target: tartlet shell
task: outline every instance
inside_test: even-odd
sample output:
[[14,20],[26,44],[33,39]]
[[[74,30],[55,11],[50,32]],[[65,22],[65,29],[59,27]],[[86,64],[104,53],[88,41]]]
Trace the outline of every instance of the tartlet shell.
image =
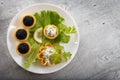
[[[54,39],[58,36],[59,32],[57,27],[54,25],[47,25],[46,27],[45,25],[44,32],[44,36],[49,39]],[[46,30],[49,26],[53,26],[57,31],[57,34],[53,37],[51,37],[46,34]]]
[[[14,38],[18,41],[23,42],[27,41],[27,40],[29,36],[29,30],[22,27],[19,27],[15,29],[14,34]],[[16,37],[16,32],[20,29],[24,29],[27,33],[27,37],[26,38],[21,40]]]
[[49,42],[44,45],[46,46],[41,46],[39,50],[39,53],[37,55],[38,60],[42,61],[41,62],[41,65],[44,66],[52,66],[56,64],[52,62],[50,62],[52,63],[44,62],[45,58],[44,60],[43,55],[41,51],[42,51],[47,48],[45,47],[47,46],[51,46],[53,45]]
[[[30,29],[34,27],[36,23],[36,18],[31,14],[27,14],[23,16],[21,20],[22,26],[27,29]],[[26,16],[31,16],[34,20],[34,21],[33,25],[29,26],[24,25],[23,20]]]
[[[29,42],[19,42],[16,47],[16,50],[19,55],[24,56],[28,55],[31,51],[31,46]],[[22,43],[24,43],[28,44],[29,47],[29,51],[27,53],[23,54],[18,51],[18,46]]]

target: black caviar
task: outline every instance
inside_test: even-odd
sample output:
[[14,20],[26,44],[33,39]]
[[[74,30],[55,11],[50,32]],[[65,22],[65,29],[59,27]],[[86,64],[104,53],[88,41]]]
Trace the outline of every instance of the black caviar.
[[24,25],[30,27],[28,26],[32,26],[34,22],[34,21],[33,17],[29,16],[25,16],[23,20]]
[[24,54],[28,52],[29,50],[29,45],[25,43],[21,43],[18,47],[18,51],[22,54]]
[[16,35],[17,39],[22,40],[26,38],[27,36],[27,31],[23,29],[20,29],[16,31]]

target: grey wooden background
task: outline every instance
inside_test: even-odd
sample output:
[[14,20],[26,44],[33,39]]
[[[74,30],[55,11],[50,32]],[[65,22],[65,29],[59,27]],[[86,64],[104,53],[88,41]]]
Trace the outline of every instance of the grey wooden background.
[[[107,80],[120,80],[120,0],[0,0],[0,80],[8,80],[6,79],[15,80],[52,80],[50,79],[57,80]],[[11,20],[15,15],[17,12],[26,7],[30,5],[35,3],[51,3],[61,7],[69,12],[74,18],[79,28],[80,33],[80,37],[81,39],[79,49],[77,54],[73,60],[68,66],[61,70],[57,72],[51,74],[43,75],[39,75],[28,72],[19,67],[13,60],[8,51],[6,41],[6,34],[8,26]]]

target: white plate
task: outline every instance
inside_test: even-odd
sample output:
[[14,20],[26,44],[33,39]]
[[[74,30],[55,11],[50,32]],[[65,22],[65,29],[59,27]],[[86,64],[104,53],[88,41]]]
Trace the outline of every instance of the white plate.
[[[7,43],[8,49],[10,53],[10,54],[16,63],[23,68],[28,71],[39,74],[46,74],[55,72],[63,68],[69,64],[74,57],[77,52],[79,44],[79,34],[77,26],[75,22],[71,16],[64,10],[54,5],[43,3],[41,4],[36,4],[28,7],[20,11],[12,20],[9,26],[7,34]],[[76,34],[72,34],[71,37],[71,39],[68,44],[62,44],[65,48],[66,51],[70,51],[72,54],[72,55],[71,59],[66,62],[61,63],[51,67],[43,67],[39,64],[38,63],[34,64],[32,64],[29,68],[25,68],[23,67],[24,59],[22,56],[18,55],[16,51],[16,47],[17,43],[18,43],[14,37],[14,30],[16,27],[20,27],[21,26],[20,21],[21,17],[25,14],[29,13],[34,14],[36,12],[40,12],[42,10],[52,10],[58,12],[65,20],[65,24],[69,25],[70,26],[75,25],[76,29],[77,29],[77,33]]]

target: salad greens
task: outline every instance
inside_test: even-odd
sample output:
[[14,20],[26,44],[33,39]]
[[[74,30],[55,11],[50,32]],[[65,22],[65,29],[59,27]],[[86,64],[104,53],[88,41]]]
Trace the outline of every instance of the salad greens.
[[64,51],[61,53],[62,50],[64,50],[64,47],[59,44],[55,44],[57,45],[54,45],[54,47],[56,51],[56,53],[55,53],[51,56],[51,60],[54,61],[55,64],[57,64],[63,61],[63,59],[66,61],[70,58],[72,54],[69,53],[71,52],[66,52]]
[[38,44],[33,38],[31,34],[30,35],[28,39],[29,43],[30,41],[31,47],[31,51],[26,60],[24,64],[24,65],[26,68],[30,66],[33,62],[35,62],[38,51],[39,53],[39,48],[41,44]]
[[[29,55],[28,55],[26,60],[24,64],[25,67],[29,67],[33,62],[36,62],[36,57],[39,51],[39,49],[41,45],[45,45],[45,43],[50,42],[52,44],[57,43],[57,45],[54,45],[54,47],[56,51],[56,53],[51,56],[51,59],[55,61],[53,62],[56,63],[56,64],[61,62],[63,57],[66,60],[68,60],[71,56],[70,52],[66,52],[64,51],[64,47],[59,44],[60,42],[64,43],[68,43],[70,39],[70,35],[68,35],[76,32],[76,30],[74,26],[70,27],[71,26],[65,26],[67,25],[63,24],[64,18],[60,16],[57,12],[48,10],[44,11],[46,10],[44,10],[39,13],[35,13],[34,15],[36,19],[36,26],[35,24],[34,28],[30,29],[30,35],[28,40],[30,43],[32,47],[31,46],[31,51]],[[42,27],[44,29],[45,26],[50,24],[51,24],[52,24],[57,26],[59,31],[59,33],[58,37],[52,40],[53,39],[49,39],[44,36],[42,36],[42,40],[43,42],[41,44],[35,41],[33,37],[34,33],[37,29]],[[60,55],[59,52],[62,51],[64,52]]]

